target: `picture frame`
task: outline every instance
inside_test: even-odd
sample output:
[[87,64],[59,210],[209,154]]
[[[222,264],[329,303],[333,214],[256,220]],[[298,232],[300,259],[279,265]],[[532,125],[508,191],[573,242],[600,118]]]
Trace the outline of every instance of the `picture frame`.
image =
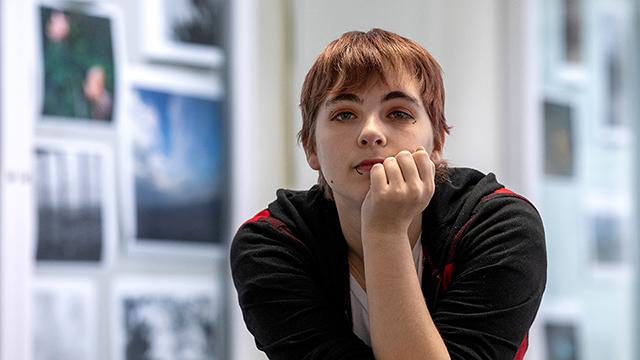
[[588,79],[588,74],[586,62],[587,48],[585,40],[586,36],[586,27],[588,23],[586,8],[587,4],[584,0],[560,0],[562,1],[553,2],[556,7],[558,15],[558,24],[557,29],[560,33],[553,36],[554,40],[557,44],[557,76],[560,81],[567,84],[580,84],[585,83]]
[[114,360],[165,359],[201,359],[220,360],[225,359],[224,287],[222,282],[205,276],[197,277],[139,277],[120,278],[114,283],[113,294],[113,334],[112,355]]
[[592,193],[585,197],[586,221],[588,231],[590,264],[595,278],[601,278],[622,280],[630,278],[632,270],[629,256],[634,251],[631,247],[632,232],[632,205],[623,196],[614,194]]
[[82,131],[86,129],[108,129],[118,120],[121,103],[123,86],[124,48],[122,29],[122,16],[117,7],[106,2],[82,2],[43,0],[36,2],[35,9],[39,23],[37,44],[38,56],[41,61],[35,73],[38,86],[38,97],[40,120],[37,125],[44,128],[61,127],[66,132]]
[[115,208],[115,178],[112,148],[105,144],[83,141],[72,141],[68,139],[38,138],[35,145],[35,204],[37,224],[34,254],[38,266],[74,266],[107,267],[112,263],[116,250],[117,228]]
[[618,146],[624,146],[630,143],[633,136],[631,127],[628,123],[629,115],[629,96],[624,94],[630,93],[628,81],[623,75],[629,67],[628,60],[631,56],[628,43],[632,40],[626,35],[631,33],[632,20],[629,15],[633,12],[624,1],[608,1],[596,4],[594,25],[597,29],[595,40],[595,59],[599,86],[597,96],[598,116],[600,120],[598,133],[605,145]]
[[98,360],[98,354],[97,348],[98,332],[97,293],[95,284],[89,279],[79,278],[47,276],[39,276],[34,278],[32,290],[33,301],[32,306],[32,352],[34,360],[55,360],[59,359],[76,360]]
[[584,345],[582,340],[584,323],[582,307],[577,302],[572,299],[557,299],[553,301],[543,302],[539,316],[541,319],[545,352],[545,359],[550,360],[578,360],[582,359],[584,352]]
[[143,51],[146,57],[152,61],[172,63],[198,67],[219,69],[223,66],[225,59],[224,47],[227,17],[226,0],[207,0],[203,1],[185,0],[142,0],[141,5],[145,10],[145,15],[141,24]]
[[123,200],[122,222],[127,251],[131,254],[143,255],[152,254],[182,255],[194,257],[215,257],[225,255],[224,247],[229,225],[229,166],[230,162],[229,129],[224,109],[224,92],[222,78],[208,72],[202,74],[172,69],[144,66],[135,68],[131,71],[129,95],[129,115],[119,128],[121,143],[121,177]]

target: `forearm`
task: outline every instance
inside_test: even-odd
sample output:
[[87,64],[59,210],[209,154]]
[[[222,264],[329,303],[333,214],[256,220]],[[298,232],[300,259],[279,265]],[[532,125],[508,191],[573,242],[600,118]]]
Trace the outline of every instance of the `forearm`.
[[406,233],[398,235],[388,234],[363,234],[365,270],[372,344],[376,359],[449,359],[447,349],[432,320],[424,300]]

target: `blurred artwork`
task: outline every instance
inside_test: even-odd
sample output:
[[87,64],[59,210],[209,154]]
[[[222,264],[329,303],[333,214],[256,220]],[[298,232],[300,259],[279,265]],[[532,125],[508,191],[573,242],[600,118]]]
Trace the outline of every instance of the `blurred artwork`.
[[223,41],[224,31],[223,27],[224,23],[224,13],[223,2],[220,0],[173,0],[169,1],[164,1],[169,26],[170,38],[174,41],[190,44],[195,44],[207,46],[221,46]]
[[214,280],[204,280],[200,283],[188,279],[169,281],[163,279],[154,287],[154,281],[129,281],[118,285],[116,298],[117,330],[118,347],[114,349],[116,358],[126,360],[172,360],[176,359],[189,360],[223,360],[222,317],[221,293],[212,284]]
[[564,8],[564,58],[565,63],[578,64],[582,63],[583,59],[583,0],[563,0]]
[[594,215],[591,220],[591,225],[593,228],[593,233],[595,249],[595,260],[597,263],[610,265],[619,263],[623,261],[622,236],[622,220],[614,213],[600,213]]
[[219,67],[224,62],[223,45],[225,40],[227,19],[226,6],[226,0],[144,0],[144,6],[146,10],[143,28],[145,53],[154,60],[164,62],[173,62],[201,67]]
[[544,101],[544,143],[545,174],[553,176],[572,177],[574,172],[574,153],[572,121],[572,110],[570,106],[554,102]]
[[137,83],[133,86],[135,94],[131,120],[131,143],[134,198],[135,238],[160,242],[174,242],[200,244],[220,244],[226,224],[226,196],[229,190],[226,167],[228,156],[226,141],[229,135],[223,120],[221,98],[208,94],[199,94],[182,89],[153,86],[149,83]]
[[88,151],[74,151],[70,148],[62,146],[44,146],[40,145],[36,152],[36,163],[37,229],[37,241],[36,260],[41,261],[66,261],[99,262],[103,257],[104,232],[103,195],[103,179],[107,176],[103,172],[103,158],[99,153]]
[[40,28],[43,76],[43,84],[42,115],[76,120],[80,119],[110,122],[113,118],[116,83],[111,19],[106,16],[83,13],[80,9],[69,10],[40,6]]
[[579,360],[580,358],[578,348],[576,329],[573,323],[565,322],[550,322],[552,321],[546,323],[544,327],[546,343],[546,360]]
[[95,289],[90,282],[79,280],[62,279],[58,280],[48,279],[38,279],[34,281],[32,311],[32,351],[34,360],[97,360],[96,346],[97,334],[97,322]]
[[622,111],[623,103],[623,60],[624,52],[623,26],[625,22],[623,17],[615,11],[601,11],[599,18],[599,22],[600,50],[602,53],[604,85],[604,100],[605,102],[604,121],[607,126],[616,127],[623,125]]

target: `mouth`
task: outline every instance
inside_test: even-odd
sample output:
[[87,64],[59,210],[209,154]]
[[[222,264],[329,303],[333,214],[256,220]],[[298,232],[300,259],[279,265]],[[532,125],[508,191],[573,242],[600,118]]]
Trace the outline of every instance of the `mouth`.
[[364,175],[366,173],[370,172],[371,168],[376,164],[381,163],[383,163],[384,159],[382,158],[378,158],[374,159],[368,159],[364,160],[357,164],[354,168],[356,172],[360,175]]

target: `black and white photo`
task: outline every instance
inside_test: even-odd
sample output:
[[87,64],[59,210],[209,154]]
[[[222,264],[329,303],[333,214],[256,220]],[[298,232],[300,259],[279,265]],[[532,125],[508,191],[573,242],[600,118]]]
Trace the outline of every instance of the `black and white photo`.
[[100,263],[104,261],[110,249],[114,232],[113,225],[114,220],[112,203],[114,179],[110,154],[106,148],[91,144],[68,142],[61,140],[48,140],[40,139],[35,152],[35,191],[37,202],[37,225],[36,260],[51,262]]
[[114,351],[116,360],[141,360],[145,359],[164,360],[180,359],[185,360],[223,360],[224,349],[222,311],[223,294],[221,286],[212,279],[175,278],[175,279],[163,278],[159,279],[126,279],[117,283],[115,293],[115,336],[116,341]]
[[145,14],[142,24],[142,30],[144,50],[149,59],[161,62],[168,62],[210,68],[219,68],[224,62],[224,45],[227,19],[226,0],[144,0]]
[[65,278],[39,278],[33,282],[32,333],[32,351],[34,360],[97,360],[97,336],[96,289],[90,280]]

